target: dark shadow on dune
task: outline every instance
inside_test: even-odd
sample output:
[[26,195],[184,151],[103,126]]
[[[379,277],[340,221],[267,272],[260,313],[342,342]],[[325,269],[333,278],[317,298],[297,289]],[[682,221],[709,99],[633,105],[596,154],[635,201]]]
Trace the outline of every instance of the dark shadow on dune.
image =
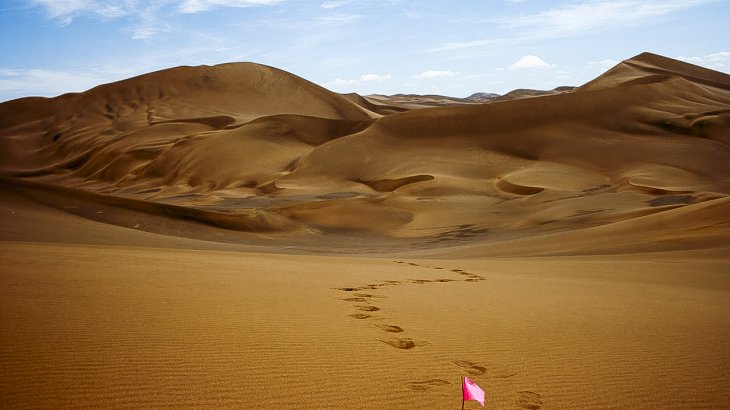
[[362,183],[369,186],[375,190],[381,192],[385,192],[394,191],[404,186],[420,182],[429,181],[434,179],[433,175],[416,175],[395,179],[386,179],[371,181],[359,181]]

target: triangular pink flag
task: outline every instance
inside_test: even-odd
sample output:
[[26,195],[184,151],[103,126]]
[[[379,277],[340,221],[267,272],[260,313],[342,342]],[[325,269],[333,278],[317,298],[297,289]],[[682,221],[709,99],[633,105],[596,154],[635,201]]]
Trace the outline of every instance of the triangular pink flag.
[[463,390],[463,400],[474,400],[479,402],[484,407],[485,392],[477,385],[471,380],[467,377],[464,377]]

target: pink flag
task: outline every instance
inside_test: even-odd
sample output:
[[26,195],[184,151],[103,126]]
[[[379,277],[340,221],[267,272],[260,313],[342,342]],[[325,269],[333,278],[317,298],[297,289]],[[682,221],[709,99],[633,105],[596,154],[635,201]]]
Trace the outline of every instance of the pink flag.
[[471,380],[467,377],[464,377],[463,388],[463,400],[474,400],[479,402],[484,407],[485,392],[477,385]]

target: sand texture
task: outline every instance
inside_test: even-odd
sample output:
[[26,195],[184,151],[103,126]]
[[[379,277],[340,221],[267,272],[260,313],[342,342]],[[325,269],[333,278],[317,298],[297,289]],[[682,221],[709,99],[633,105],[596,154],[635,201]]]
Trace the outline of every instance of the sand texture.
[[468,376],[486,390],[487,408],[511,409],[662,408],[728,408],[730,400],[730,76],[645,52],[621,63],[586,85],[548,91],[520,90],[501,96],[483,94],[464,99],[435,96],[336,94],[289,73],[253,63],[173,68],[54,98],[28,97],[0,104],[0,408],[393,408],[460,409],[460,376]]

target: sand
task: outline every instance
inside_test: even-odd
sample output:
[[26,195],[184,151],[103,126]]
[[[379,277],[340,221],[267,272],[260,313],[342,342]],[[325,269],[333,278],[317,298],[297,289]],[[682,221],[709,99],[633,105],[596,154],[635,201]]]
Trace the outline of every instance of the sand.
[[0,105],[0,408],[133,407],[345,408],[461,408],[460,378],[467,375],[486,390],[487,408],[725,408],[730,400],[730,177],[730,76],[647,53],[623,62],[584,86],[537,95],[519,90],[509,97],[478,103],[436,96],[342,96],[278,69],[247,63],[169,69],[51,99],[25,98]]

